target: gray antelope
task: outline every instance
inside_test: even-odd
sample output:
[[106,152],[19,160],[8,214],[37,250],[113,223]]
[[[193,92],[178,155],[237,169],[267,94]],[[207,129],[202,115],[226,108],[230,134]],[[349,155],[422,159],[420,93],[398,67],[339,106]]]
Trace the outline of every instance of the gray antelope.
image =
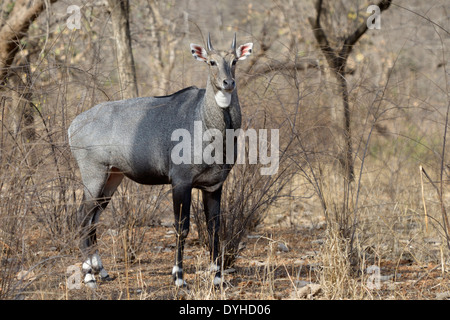
[[[224,138],[226,129],[239,129],[241,125],[241,113],[235,81],[235,70],[237,61],[246,59],[252,52],[253,43],[247,43],[237,47],[235,34],[230,50],[222,51],[213,49],[209,34],[206,49],[200,45],[190,44],[191,52],[195,59],[207,63],[209,72],[206,89],[189,87],[167,96],[135,98],[101,103],[77,116],[70,126],[68,132],[70,147],[79,167],[84,188],[83,200],[77,214],[81,238],[80,248],[85,260],[82,266],[85,285],[96,287],[95,273],[103,280],[111,279],[103,266],[96,245],[96,227],[101,213],[106,207],[124,176],[138,183],[148,185],[171,184],[176,234],[176,254],[172,274],[176,286],[184,286],[182,263],[184,243],[189,231],[192,187],[201,190],[211,251],[211,271],[215,272],[214,283],[221,283],[219,244],[220,207],[222,186],[232,166],[228,163],[207,163],[203,161],[192,163],[175,163],[171,159],[171,154],[176,142],[171,140],[174,130],[183,129],[194,134],[194,122],[201,124],[203,130],[213,129],[222,132]],[[209,142],[203,141],[203,147]]]

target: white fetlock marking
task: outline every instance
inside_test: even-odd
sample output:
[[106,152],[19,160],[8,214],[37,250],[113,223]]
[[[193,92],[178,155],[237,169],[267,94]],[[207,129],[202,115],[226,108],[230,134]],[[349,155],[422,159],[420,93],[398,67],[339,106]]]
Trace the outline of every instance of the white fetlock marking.
[[95,271],[102,270],[103,268],[102,262],[100,257],[97,252],[87,259],[86,260],[82,265],[82,268],[84,272]]
[[94,269],[98,270],[103,268],[102,262],[100,256],[99,257],[98,253],[94,253],[92,257],[92,265]]
[[95,283],[96,281],[94,275],[90,273],[88,273],[85,275],[84,282],[87,284],[92,282]]
[[216,272],[220,271],[220,267],[217,264],[211,263],[209,269],[210,272]]
[[90,259],[86,260],[84,263],[83,261],[82,268],[83,272],[86,272],[84,273],[91,271],[92,269],[91,265],[88,261]]
[[172,274],[172,275],[178,272],[182,272],[182,268],[179,268],[179,267],[175,265],[174,267],[173,265]]
[[213,284],[216,285],[220,285],[222,283],[222,279],[221,277],[217,277],[217,275],[214,279]]
[[[186,282],[182,279],[177,278],[175,281],[175,285],[178,287],[181,287],[186,285]],[[182,272],[182,268],[177,267],[179,266],[174,265],[172,269],[172,275],[176,275],[177,273]]]

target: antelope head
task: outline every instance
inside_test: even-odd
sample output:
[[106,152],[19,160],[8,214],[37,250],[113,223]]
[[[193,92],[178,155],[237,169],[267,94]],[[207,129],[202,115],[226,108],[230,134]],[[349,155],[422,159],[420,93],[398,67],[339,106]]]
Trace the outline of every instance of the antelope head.
[[245,60],[252,52],[253,43],[247,43],[236,47],[236,33],[234,36],[230,50],[215,50],[211,42],[210,34],[208,34],[206,49],[200,45],[190,44],[191,52],[195,59],[202,61],[208,64],[209,68],[209,80],[213,88],[217,104],[222,108],[226,108],[230,105],[231,99],[231,95],[236,88],[235,72],[237,61]]

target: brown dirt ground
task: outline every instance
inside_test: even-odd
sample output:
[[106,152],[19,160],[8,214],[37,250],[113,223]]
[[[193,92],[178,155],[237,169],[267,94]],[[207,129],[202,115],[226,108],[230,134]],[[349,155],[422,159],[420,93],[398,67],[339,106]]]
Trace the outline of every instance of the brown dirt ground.
[[[14,298],[31,299],[67,299],[71,300],[100,299],[105,300],[128,299],[138,300],[143,299],[159,300],[188,299],[266,300],[275,299],[298,299],[299,283],[319,283],[321,268],[320,253],[325,235],[325,227],[285,227],[264,224],[248,236],[234,266],[224,274],[224,285],[218,289],[213,289],[211,276],[204,271],[208,268],[209,262],[207,250],[199,240],[194,227],[186,241],[184,265],[185,280],[188,284],[188,289],[176,290],[173,284],[171,274],[175,250],[174,246],[175,238],[172,227],[159,225],[148,229],[145,235],[146,251],[142,253],[131,263],[126,263],[117,252],[120,248],[118,241],[106,233],[107,227],[103,226],[99,238],[100,249],[104,264],[115,281],[99,282],[97,290],[92,290],[83,286],[79,289],[68,290],[67,280],[70,275],[66,273],[68,265],[81,265],[77,260],[77,252],[62,255],[60,251],[50,246],[42,249],[42,242],[36,242],[37,247],[29,246],[29,248],[40,262],[27,279],[20,282],[16,280],[12,284],[20,288],[20,294]],[[365,299],[425,299],[449,298],[449,287],[448,272],[442,272],[440,265],[431,263],[424,265],[408,259],[399,259],[395,261],[381,260],[378,265],[382,276],[390,276],[388,280],[383,280],[378,289],[369,290],[366,286],[362,286]],[[322,299],[327,297],[320,291],[312,296],[300,296],[300,298]],[[281,244],[285,245],[288,249],[282,250]]]
[[[174,236],[170,227],[158,226],[148,230],[149,251],[138,256],[137,260],[125,267],[125,261],[114,262],[107,258],[103,261],[109,268],[110,274],[115,277],[114,281],[100,283],[95,293],[88,289],[74,290],[66,290],[60,283],[60,289],[65,292],[65,299],[84,299],[88,298],[107,299],[226,299],[234,300],[261,299],[287,299],[297,298],[299,280],[314,283],[319,283],[320,262],[318,256],[325,232],[324,228],[318,229],[303,229],[295,231],[291,229],[276,227],[262,227],[248,237],[244,247],[232,269],[224,275],[224,286],[218,290],[213,290],[209,276],[205,271],[209,264],[207,251],[194,234],[190,234],[186,244],[184,265],[185,279],[188,284],[187,290],[175,290],[172,281],[171,274],[174,252]],[[382,281],[379,290],[368,290],[366,297],[376,299],[435,299],[440,292],[448,291],[448,282],[437,264],[421,265],[415,264],[410,260],[405,259],[396,261],[380,261],[380,275],[391,275],[390,280]],[[278,243],[282,243],[288,247],[288,252],[279,249]],[[317,299],[324,298],[320,293],[311,298]]]

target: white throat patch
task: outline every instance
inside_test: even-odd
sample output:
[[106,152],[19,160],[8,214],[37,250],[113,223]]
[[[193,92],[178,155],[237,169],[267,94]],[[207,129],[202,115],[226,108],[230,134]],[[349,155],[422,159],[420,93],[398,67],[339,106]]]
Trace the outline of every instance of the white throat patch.
[[223,92],[219,90],[215,95],[215,99],[220,108],[228,108],[231,102],[231,93]]

